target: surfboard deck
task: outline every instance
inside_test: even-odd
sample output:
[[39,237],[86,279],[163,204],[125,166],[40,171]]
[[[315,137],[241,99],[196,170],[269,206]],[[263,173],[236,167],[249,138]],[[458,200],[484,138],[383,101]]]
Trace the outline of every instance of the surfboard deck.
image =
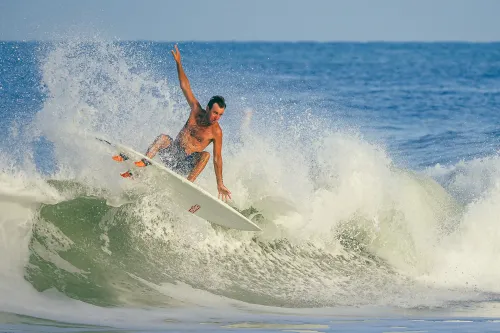
[[140,173],[146,173],[152,170],[160,174],[159,180],[162,184],[156,184],[168,191],[172,197],[173,202],[181,208],[209,222],[229,228],[247,231],[260,231],[261,228],[226,203],[212,195],[200,187],[174,172],[163,165],[130,148],[103,138],[96,137],[96,139],[115,150],[117,154],[124,154],[133,165],[133,162],[144,159],[152,163],[145,167],[140,168]]

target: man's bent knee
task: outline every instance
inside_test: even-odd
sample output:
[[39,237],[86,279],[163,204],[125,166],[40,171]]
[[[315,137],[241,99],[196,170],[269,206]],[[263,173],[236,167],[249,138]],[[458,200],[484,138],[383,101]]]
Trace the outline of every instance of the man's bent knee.
[[151,145],[149,149],[156,147],[156,149],[163,149],[167,147],[171,144],[172,140],[173,139],[169,136],[165,134],[159,134],[161,135],[157,136],[153,143]]
[[196,162],[188,176],[187,179],[191,181],[194,181],[205,167],[210,157],[210,153],[206,152],[200,152],[197,158]]
[[207,162],[210,158],[210,153],[205,151],[204,151],[200,153],[200,162]]
[[163,145],[167,145],[168,146],[171,142],[172,141],[171,137],[165,134],[160,134],[155,141],[159,143],[163,146]]
[[148,148],[146,152],[146,156],[150,158],[152,158],[156,155],[159,150],[167,148],[170,144],[171,144],[172,140],[170,136],[163,134],[161,134],[157,136],[153,142]]

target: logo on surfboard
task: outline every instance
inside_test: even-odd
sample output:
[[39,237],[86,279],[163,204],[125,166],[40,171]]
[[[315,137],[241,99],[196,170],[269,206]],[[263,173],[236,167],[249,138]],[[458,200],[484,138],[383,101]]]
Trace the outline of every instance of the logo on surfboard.
[[196,204],[192,206],[189,210],[189,212],[194,213],[200,209],[201,207],[200,205]]

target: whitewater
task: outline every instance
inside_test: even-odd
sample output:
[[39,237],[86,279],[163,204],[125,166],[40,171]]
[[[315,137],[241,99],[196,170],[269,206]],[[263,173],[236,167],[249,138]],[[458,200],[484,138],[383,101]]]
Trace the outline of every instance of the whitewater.
[[[184,67],[201,104],[214,94],[224,95],[229,104],[221,123],[224,133],[224,182],[234,196],[231,204],[244,213],[261,212],[253,219],[262,229],[261,233],[230,230],[213,225],[175,207],[170,194],[120,178],[121,167],[93,137],[98,134],[143,152],[159,133],[175,135],[183,125],[189,111],[178,86],[169,44],[143,42],[123,43],[75,39],[58,43],[0,43],[3,70],[1,88],[2,137],[0,149],[0,329],[58,327],[67,332],[75,328],[139,330],[188,330],[329,331],[342,330],[369,331],[369,327],[418,329],[468,331],[473,323],[476,330],[498,330],[499,303],[500,159],[493,143],[498,142],[498,115],[500,76],[490,73],[479,79],[461,71],[434,71],[433,60],[445,52],[437,45],[425,45],[413,63],[399,53],[412,52],[413,45],[316,44],[315,57],[301,52],[296,44],[250,43],[187,43],[182,46]],[[387,68],[367,69],[364,65],[399,66],[406,72],[423,70],[412,68],[420,60],[424,69],[419,79],[387,78]],[[218,195],[211,161],[196,183],[211,193]],[[450,116],[451,111],[489,95],[479,111]],[[411,112],[385,105],[388,99],[406,106],[397,96],[412,90]],[[471,59],[486,45],[451,45]],[[476,67],[498,64],[498,50],[495,59],[485,58]],[[438,100],[443,104],[427,109],[421,100]],[[377,104],[370,111],[360,101]],[[448,52],[448,62],[453,63],[456,52]],[[385,96],[370,99],[375,90]],[[354,65],[347,55],[358,54]],[[463,80],[480,82],[473,87]],[[343,65],[336,75],[332,68]],[[337,84],[324,86],[329,79]]]

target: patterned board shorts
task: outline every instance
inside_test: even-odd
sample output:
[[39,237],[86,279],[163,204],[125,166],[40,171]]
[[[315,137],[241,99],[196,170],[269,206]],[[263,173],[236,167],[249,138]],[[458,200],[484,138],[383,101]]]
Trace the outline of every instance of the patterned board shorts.
[[184,176],[188,176],[198,161],[201,153],[197,152],[187,155],[180,145],[179,141],[174,141],[169,137],[172,143],[166,148],[159,150],[158,153],[160,160],[169,168],[173,171],[179,174]]

